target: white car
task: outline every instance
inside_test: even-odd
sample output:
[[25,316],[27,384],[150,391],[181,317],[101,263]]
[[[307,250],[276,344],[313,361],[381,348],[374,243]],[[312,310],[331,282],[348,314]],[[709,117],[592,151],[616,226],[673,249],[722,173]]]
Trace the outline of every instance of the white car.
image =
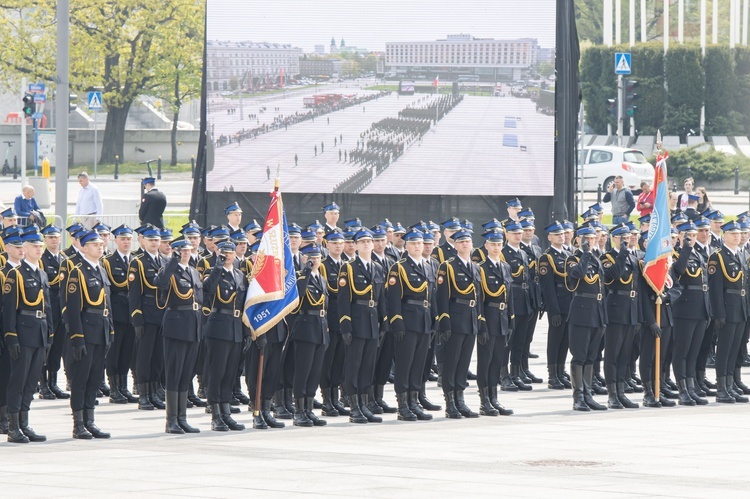
[[623,176],[625,186],[634,191],[640,191],[640,183],[645,180],[653,183],[654,175],[654,166],[648,162],[642,151],[635,149],[612,146],[590,146],[578,151],[578,164],[579,188],[583,184],[583,191],[596,191],[598,185],[602,185],[602,191],[606,193],[608,185],[613,182],[615,177],[619,175]]

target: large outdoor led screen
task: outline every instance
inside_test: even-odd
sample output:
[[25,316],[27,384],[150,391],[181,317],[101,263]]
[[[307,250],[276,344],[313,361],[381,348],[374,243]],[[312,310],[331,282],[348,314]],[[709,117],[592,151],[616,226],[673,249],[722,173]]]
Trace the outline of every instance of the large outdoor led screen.
[[555,0],[359,0],[327,0],[319,3],[306,0],[208,0],[206,76],[207,135],[209,140],[207,184],[208,191],[262,192],[271,190],[278,168],[284,192],[447,195],[553,195],[554,118]]

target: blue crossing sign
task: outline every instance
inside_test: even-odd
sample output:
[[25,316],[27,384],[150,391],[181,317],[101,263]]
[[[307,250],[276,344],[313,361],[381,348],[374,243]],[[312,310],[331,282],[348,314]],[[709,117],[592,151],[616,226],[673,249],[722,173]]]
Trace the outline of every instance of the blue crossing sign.
[[102,110],[102,91],[92,91],[88,93],[87,104],[89,110]]
[[631,74],[631,67],[632,69],[631,61],[631,53],[615,53],[615,74],[620,75],[627,75]]

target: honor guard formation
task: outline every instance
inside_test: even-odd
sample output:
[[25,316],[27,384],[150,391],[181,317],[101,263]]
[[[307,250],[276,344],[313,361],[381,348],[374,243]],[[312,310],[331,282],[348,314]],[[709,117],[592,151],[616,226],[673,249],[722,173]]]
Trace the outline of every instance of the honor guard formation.
[[[601,205],[590,206],[578,227],[568,221],[554,221],[543,227],[549,245],[542,251],[533,213],[516,198],[507,202],[508,217],[485,222],[475,229],[470,221],[453,217],[438,224],[420,221],[408,227],[382,219],[369,229],[356,217],[339,225],[340,208],[335,202],[323,207],[324,222],[287,226],[300,302],[280,323],[254,340],[242,317],[263,227],[254,220],[243,225],[242,211],[236,202],[225,208],[226,222],[204,228],[190,221],[175,239],[171,231],[149,223],[133,229],[123,224],[113,229],[100,223],[89,230],[77,223],[66,228],[72,244],[64,250],[59,227],[18,226],[14,208],[4,210],[1,239],[2,333],[0,364],[0,430],[13,444],[47,440],[30,427],[31,399],[70,399],[74,439],[110,438],[96,423],[95,412],[100,398],[138,410],[165,410],[167,434],[199,433],[187,420],[188,408],[206,408],[213,432],[242,431],[246,426],[233,418],[245,404],[254,412],[253,429],[283,428],[285,419],[300,427],[325,426],[327,418],[345,416],[354,424],[381,423],[383,413],[395,413],[398,421],[429,421],[438,410],[449,420],[514,414],[500,402],[499,392],[529,391],[544,381],[529,370],[530,347],[540,318],[547,313],[547,389],[572,391],[574,411],[639,408],[632,394],[640,392],[645,407],[695,406],[710,403],[747,403],[750,388],[741,381],[741,368],[748,365],[750,220],[747,211],[730,221],[714,210],[672,217],[672,261],[665,291],[658,297],[642,274],[650,216],[608,228],[601,223]],[[426,386],[433,381],[442,389],[444,407],[427,399]],[[476,347],[476,374],[468,370]],[[707,377],[707,368],[715,368],[715,383]],[[466,393],[473,379],[478,389]],[[262,359],[262,381],[256,379]]]

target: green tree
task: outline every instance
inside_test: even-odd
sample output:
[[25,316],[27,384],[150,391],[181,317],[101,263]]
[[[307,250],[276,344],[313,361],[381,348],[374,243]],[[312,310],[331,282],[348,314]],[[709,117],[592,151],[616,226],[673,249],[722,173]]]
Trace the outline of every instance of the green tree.
[[[185,40],[190,34],[184,16],[203,6],[205,0],[165,0],[161,2],[144,2],[140,0],[71,0],[70,13],[70,61],[69,74],[72,90],[79,92],[93,86],[102,86],[107,115],[101,158],[101,163],[112,163],[117,155],[124,161],[124,133],[127,116],[132,105],[138,97],[151,91],[159,78],[157,72],[166,50],[173,50],[174,45],[170,40]],[[54,81],[56,72],[55,65],[56,0],[3,0],[3,8],[0,12],[0,55],[5,65],[5,71],[0,72],[3,83],[15,89],[21,76],[44,81]],[[203,39],[202,30],[198,38]]]

